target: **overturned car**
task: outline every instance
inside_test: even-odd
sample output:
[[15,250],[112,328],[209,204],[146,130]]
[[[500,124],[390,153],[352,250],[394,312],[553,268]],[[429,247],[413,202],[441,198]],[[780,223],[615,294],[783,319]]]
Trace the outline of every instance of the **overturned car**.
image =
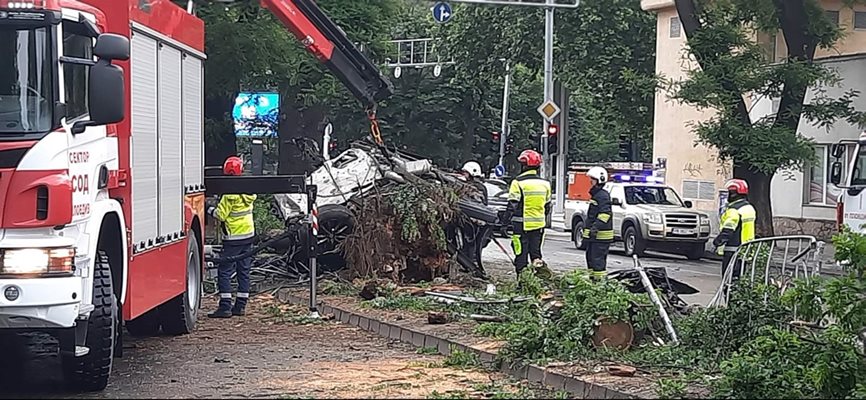
[[[348,264],[355,275],[388,277],[398,280],[427,280],[446,274],[455,261],[465,273],[480,277],[486,276],[481,261],[481,252],[494,231],[500,229],[499,212],[480,203],[483,195],[456,174],[437,169],[430,160],[408,153],[356,142],[352,147],[331,160],[320,160],[321,165],[309,176],[309,183],[317,186],[315,201],[318,212],[317,258],[320,270],[333,272],[345,269]],[[307,197],[299,194],[275,194],[272,212],[286,223],[287,236],[270,247],[287,253],[294,263],[305,264],[306,237],[302,222],[307,218]]]

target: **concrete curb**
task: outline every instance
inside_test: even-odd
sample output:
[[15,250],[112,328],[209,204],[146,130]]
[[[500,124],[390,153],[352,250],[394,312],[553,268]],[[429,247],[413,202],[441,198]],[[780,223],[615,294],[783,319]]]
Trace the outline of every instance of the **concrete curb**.
[[[481,362],[487,365],[496,365],[496,354],[488,351],[476,349],[451,340],[416,331],[399,325],[382,321],[333,306],[328,305],[320,300],[318,310],[324,315],[333,314],[335,320],[352,325],[386,338],[397,340],[418,347],[425,347],[436,348],[441,355],[448,356],[454,348],[463,352],[471,352],[476,354]],[[574,377],[552,371],[544,367],[531,364],[527,365],[503,365],[499,367],[501,371],[517,379],[524,380],[543,385],[554,390],[564,390],[576,398],[593,399],[633,399],[638,397]],[[284,291],[278,291],[277,298],[281,301],[295,305],[309,306],[309,299],[296,296]]]

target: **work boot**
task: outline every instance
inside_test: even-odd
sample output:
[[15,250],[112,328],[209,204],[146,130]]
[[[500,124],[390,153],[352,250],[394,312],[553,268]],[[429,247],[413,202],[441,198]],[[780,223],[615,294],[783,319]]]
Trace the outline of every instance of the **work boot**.
[[245,314],[245,307],[247,302],[247,298],[238,298],[235,302],[234,306],[231,311],[232,315],[237,316],[244,316]]
[[213,312],[208,314],[208,318],[228,318],[232,317],[233,313],[232,314],[231,298],[221,298],[217,310]]

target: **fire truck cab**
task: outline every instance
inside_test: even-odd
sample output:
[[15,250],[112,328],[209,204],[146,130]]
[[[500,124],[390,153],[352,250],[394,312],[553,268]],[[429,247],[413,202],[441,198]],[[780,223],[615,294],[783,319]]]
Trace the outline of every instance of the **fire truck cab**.
[[[864,198],[864,189],[866,189],[866,131],[856,140],[845,140],[833,145],[831,151],[836,161],[831,165],[830,178],[831,183],[843,190],[837,202],[837,222],[840,227],[844,225],[856,232],[866,232],[866,202]],[[847,153],[848,159],[843,159]]]
[[[0,334],[47,333],[59,339],[65,377],[75,388],[92,391],[106,387],[114,358],[119,352],[122,326],[134,335],[183,334],[194,330],[201,298],[205,192],[204,161],[204,22],[169,0],[0,0],[0,294]],[[369,110],[393,91],[378,69],[311,0],[262,0],[261,5],[270,10]],[[288,176],[246,177],[213,180],[207,190],[214,195],[239,190],[257,193],[283,193],[293,184]]]

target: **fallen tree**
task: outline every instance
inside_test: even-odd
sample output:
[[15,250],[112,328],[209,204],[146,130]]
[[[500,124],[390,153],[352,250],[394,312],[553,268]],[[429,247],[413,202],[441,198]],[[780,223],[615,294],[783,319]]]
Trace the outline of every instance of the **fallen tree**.
[[[332,160],[321,160],[321,165],[311,175],[310,179],[318,188],[316,202],[319,212],[318,260],[324,271],[337,271],[347,269],[352,277],[379,277],[401,282],[427,280],[446,275],[455,264],[464,272],[476,276],[485,276],[479,255],[498,219],[497,212],[478,203],[480,195],[473,186],[466,184],[455,174],[438,169],[429,160],[407,153],[359,142]],[[304,239],[297,227],[306,213],[305,198],[299,195],[274,195],[275,213],[286,222],[287,230],[296,230],[300,234],[276,246],[289,255],[293,263],[306,264],[303,253],[295,250],[304,247]],[[313,158],[319,152],[314,148],[306,153]]]

